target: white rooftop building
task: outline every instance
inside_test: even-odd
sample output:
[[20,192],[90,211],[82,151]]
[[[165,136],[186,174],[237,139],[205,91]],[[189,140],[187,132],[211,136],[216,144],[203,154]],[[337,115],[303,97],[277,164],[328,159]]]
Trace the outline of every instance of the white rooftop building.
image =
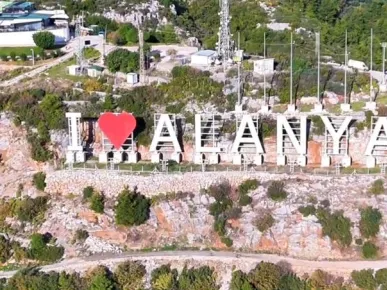
[[210,65],[215,62],[215,61],[217,57],[217,52],[213,50],[201,50],[191,55],[191,64],[194,65],[206,65],[204,66]]

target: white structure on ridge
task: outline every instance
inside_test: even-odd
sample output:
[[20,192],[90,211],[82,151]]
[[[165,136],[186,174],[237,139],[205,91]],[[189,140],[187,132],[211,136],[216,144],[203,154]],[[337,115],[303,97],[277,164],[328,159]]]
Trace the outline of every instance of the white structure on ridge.
[[70,164],[78,162],[85,162],[85,152],[84,152],[81,138],[80,127],[81,113],[73,113],[69,112],[65,114],[68,121],[69,143],[66,154],[66,163],[70,163]]

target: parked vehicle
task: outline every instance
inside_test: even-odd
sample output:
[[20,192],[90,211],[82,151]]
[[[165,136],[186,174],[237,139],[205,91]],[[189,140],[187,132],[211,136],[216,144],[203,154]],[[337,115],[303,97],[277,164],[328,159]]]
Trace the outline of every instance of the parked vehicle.
[[348,62],[348,67],[349,67],[360,70],[368,71],[369,69],[364,62],[350,59]]

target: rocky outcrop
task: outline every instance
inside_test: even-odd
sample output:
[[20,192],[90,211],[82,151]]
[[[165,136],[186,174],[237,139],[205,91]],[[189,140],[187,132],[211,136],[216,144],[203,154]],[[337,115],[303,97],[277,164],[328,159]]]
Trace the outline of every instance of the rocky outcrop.
[[[72,231],[79,227],[88,230],[92,238],[123,248],[140,249],[175,244],[190,247],[204,248],[213,246],[224,248],[213,228],[214,219],[209,213],[209,205],[215,200],[202,193],[202,189],[214,183],[227,180],[235,187],[243,180],[249,178],[257,178],[263,184],[251,194],[253,201],[252,205],[243,207],[241,217],[228,226],[229,236],[233,241],[233,247],[240,250],[275,253],[309,259],[350,259],[359,257],[358,245],[353,244],[350,249],[343,251],[338,245],[322,235],[322,228],[315,217],[302,217],[297,208],[303,206],[310,200],[329,200],[331,210],[343,210],[345,215],[353,222],[352,232],[354,239],[359,238],[358,223],[360,219],[359,208],[366,206],[378,207],[384,216],[387,216],[387,197],[371,197],[367,193],[370,184],[380,176],[359,176],[331,177],[312,175],[286,175],[263,173],[230,172],[190,173],[175,175],[160,175],[142,176],[126,175],[109,172],[58,171],[47,175],[47,190],[65,195],[70,193],[79,194],[85,186],[90,185],[103,192],[110,199],[114,200],[123,187],[127,185],[150,197],[162,193],[182,191],[193,193],[179,200],[163,201],[152,207],[150,218],[145,225],[129,228],[117,228],[114,224],[114,214],[111,208],[106,210],[106,215],[85,214],[85,206],[73,201],[61,206],[73,214],[57,214],[57,208],[53,210],[46,224],[62,225]],[[271,180],[286,180],[286,189],[289,194],[285,202],[274,202],[266,197],[267,186]],[[274,226],[265,233],[259,232],[255,226],[255,221],[262,208],[270,211],[275,220]],[[376,243],[382,249],[386,248],[387,227],[382,226]],[[107,245],[105,250],[100,246],[100,251],[110,251]],[[98,248],[88,245],[89,249]]]
[[15,126],[9,116],[3,113],[0,116],[0,196],[14,196],[18,190],[19,184],[23,186],[23,192],[29,195],[33,195],[36,193],[34,188],[31,183],[32,178],[31,178],[34,173],[44,169],[43,166],[32,160],[29,150],[29,145],[27,141],[26,131],[23,129]]

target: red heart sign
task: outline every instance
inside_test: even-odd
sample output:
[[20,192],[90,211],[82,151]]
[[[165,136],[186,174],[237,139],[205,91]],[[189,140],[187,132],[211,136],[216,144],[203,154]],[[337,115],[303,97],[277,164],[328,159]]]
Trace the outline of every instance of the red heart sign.
[[117,149],[119,149],[134,130],[136,126],[136,121],[135,117],[131,114],[127,113],[116,114],[110,113],[105,113],[100,116],[98,122],[99,126],[102,131],[114,146]]

